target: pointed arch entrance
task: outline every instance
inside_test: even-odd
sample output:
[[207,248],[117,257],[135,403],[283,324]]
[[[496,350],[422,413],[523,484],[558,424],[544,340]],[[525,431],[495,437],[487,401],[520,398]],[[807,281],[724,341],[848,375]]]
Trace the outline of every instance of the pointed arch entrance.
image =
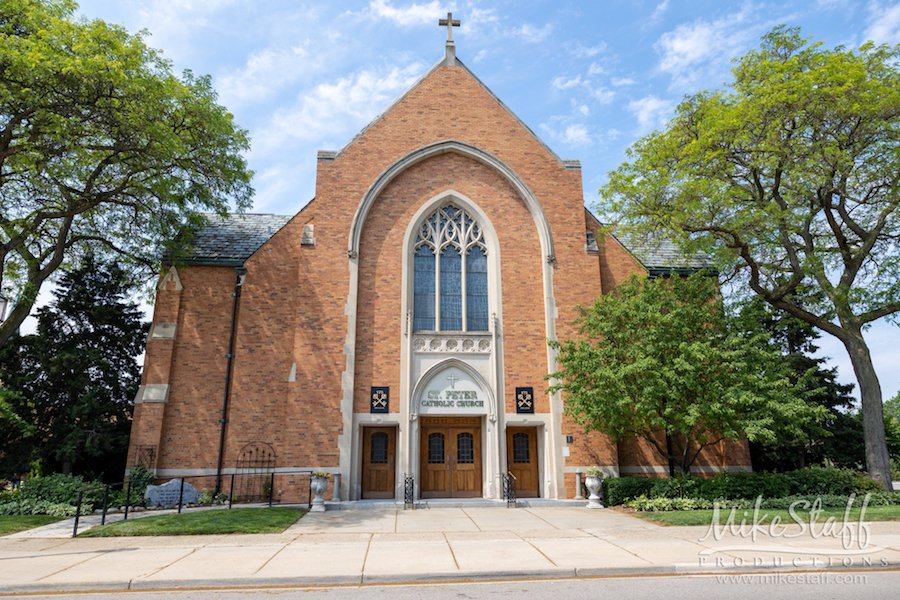
[[484,462],[484,420],[495,411],[495,402],[489,387],[476,369],[459,359],[448,359],[434,366],[421,378],[411,398],[413,403],[412,410],[418,414],[419,428],[419,472],[420,492],[421,498],[458,497],[479,497],[483,496]]

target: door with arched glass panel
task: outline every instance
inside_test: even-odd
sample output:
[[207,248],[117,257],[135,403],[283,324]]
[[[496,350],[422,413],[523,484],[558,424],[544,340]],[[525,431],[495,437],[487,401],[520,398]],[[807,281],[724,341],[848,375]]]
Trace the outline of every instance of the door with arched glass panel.
[[420,489],[422,498],[455,497],[480,497],[482,492],[481,481],[481,421],[479,417],[421,417],[421,447],[420,462],[421,478]]
[[536,427],[522,427],[518,428],[510,427],[507,431],[507,468],[516,477],[516,491],[518,497],[539,497],[537,442]]
[[394,498],[395,492],[395,470],[394,466],[395,452],[396,431],[395,427],[363,427],[362,499]]

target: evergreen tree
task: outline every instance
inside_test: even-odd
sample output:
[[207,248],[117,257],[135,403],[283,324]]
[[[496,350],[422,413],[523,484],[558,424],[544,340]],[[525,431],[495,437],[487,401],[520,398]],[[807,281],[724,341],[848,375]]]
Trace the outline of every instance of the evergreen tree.
[[0,423],[0,438],[4,443],[0,467],[6,476],[27,470],[34,461],[40,460],[43,471],[62,471],[118,478],[124,471],[133,401],[140,379],[140,367],[135,359],[142,351],[147,328],[138,305],[129,299],[133,289],[125,272],[115,263],[87,256],[78,268],[66,272],[60,280],[52,303],[37,311],[38,325],[36,335],[15,336],[15,343],[5,345],[0,356],[0,377],[8,389],[19,394],[7,399],[14,411],[30,425],[32,435],[25,436]]
[[[790,470],[813,464],[829,463],[862,470],[866,464],[863,426],[856,399],[852,395],[854,384],[842,384],[837,381],[837,368],[824,368],[827,359],[811,357],[818,349],[814,342],[822,335],[813,326],[787,313],[774,308],[755,297],[740,307],[740,318],[749,330],[764,330],[770,335],[770,343],[779,349],[792,381],[800,384],[806,391],[805,399],[810,405],[826,407],[830,413],[828,417],[807,427],[807,441],[786,437],[764,443],[750,443],[754,470]],[[900,426],[886,418],[885,423],[888,448],[892,456],[900,454]],[[795,296],[790,300],[800,306],[805,305],[805,299]]]

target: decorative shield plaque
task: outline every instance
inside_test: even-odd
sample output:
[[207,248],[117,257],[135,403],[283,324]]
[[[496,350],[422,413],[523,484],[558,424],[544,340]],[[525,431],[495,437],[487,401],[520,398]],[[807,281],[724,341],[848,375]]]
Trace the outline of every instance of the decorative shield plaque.
[[371,403],[370,408],[371,413],[389,413],[389,386],[373,386],[371,389],[371,395],[370,399]]
[[533,387],[516,387],[516,407],[517,413],[521,413],[534,414],[534,396]]

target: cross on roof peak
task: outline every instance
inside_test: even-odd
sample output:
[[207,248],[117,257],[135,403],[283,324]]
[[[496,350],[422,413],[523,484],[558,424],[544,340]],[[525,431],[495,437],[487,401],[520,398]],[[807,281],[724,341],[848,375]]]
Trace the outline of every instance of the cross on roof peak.
[[447,43],[452,44],[453,43],[452,36],[452,27],[458,27],[461,25],[460,20],[454,20],[452,17],[452,13],[448,11],[446,19],[439,19],[439,26],[446,26],[448,34]]

